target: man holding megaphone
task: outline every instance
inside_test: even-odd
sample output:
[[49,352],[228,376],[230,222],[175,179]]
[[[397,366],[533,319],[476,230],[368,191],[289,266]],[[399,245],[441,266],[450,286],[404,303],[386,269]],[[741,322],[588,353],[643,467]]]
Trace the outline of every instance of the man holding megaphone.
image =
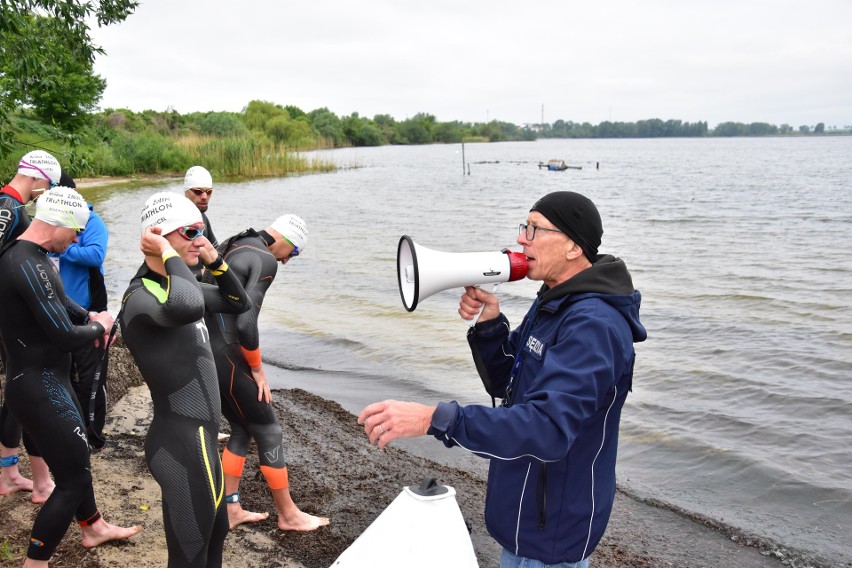
[[573,192],[553,192],[533,204],[518,237],[528,264],[527,278],[544,282],[521,325],[512,331],[495,295],[470,285],[461,296],[459,314],[468,321],[480,315],[467,335],[476,367],[490,396],[504,400],[499,408],[443,402],[435,406],[387,400],[367,406],[358,418],[371,442],[383,447],[396,438],[433,435],[449,447],[458,446],[491,460],[485,514],[488,531],[503,547],[501,567],[540,567],[585,568],[608,523],[615,494],[615,467],[620,413],[632,383],[635,355],[633,343],[646,340],[647,334],[639,319],[640,296],[623,261],[610,255],[598,255],[603,230],[600,216],[592,200]]

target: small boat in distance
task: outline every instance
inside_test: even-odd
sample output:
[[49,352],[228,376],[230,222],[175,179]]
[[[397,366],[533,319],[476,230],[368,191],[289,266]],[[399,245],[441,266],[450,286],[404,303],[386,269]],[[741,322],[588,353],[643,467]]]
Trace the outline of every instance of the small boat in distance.
[[554,159],[547,162],[539,162],[538,167],[540,169],[545,168],[551,171],[563,171],[567,169],[575,169],[579,170],[583,168],[580,166],[570,166],[565,163],[564,160],[558,160]]

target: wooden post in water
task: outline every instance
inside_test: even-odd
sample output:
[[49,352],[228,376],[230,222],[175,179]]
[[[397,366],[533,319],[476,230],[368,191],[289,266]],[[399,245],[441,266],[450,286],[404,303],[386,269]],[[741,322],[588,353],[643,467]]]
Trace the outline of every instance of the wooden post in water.
[[464,143],[462,140],[461,145],[462,151],[463,171],[463,175],[465,175],[465,156],[464,147]]

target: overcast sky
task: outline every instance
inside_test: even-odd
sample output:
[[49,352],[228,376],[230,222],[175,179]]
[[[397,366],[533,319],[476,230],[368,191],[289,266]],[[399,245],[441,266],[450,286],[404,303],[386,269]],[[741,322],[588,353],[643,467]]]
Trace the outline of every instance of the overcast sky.
[[491,0],[300,0],[144,0],[123,24],[92,30],[93,39],[107,52],[97,60],[95,71],[108,81],[100,107],[137,110],[239,111],[255,99],[296,106],[307,112],[324,106],[339,116],[389,114],[400,121],[422,111],[444,121],[482,122],[495,119],[519,124],[539,122],[561,119],[578,122],[631,121],[654,118],[709,122],[710,127],[726,121],[800,125],[852,126],[852,0],[543,0],[513,1]]

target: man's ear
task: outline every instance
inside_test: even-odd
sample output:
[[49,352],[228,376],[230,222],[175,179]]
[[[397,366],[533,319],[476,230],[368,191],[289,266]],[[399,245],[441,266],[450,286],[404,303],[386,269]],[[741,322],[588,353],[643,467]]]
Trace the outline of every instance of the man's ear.
[[583,255],[583,251],[581,247],[574,241],[570,239],[570,246],[567,247],[565,255],[567,260],[574,260]]

